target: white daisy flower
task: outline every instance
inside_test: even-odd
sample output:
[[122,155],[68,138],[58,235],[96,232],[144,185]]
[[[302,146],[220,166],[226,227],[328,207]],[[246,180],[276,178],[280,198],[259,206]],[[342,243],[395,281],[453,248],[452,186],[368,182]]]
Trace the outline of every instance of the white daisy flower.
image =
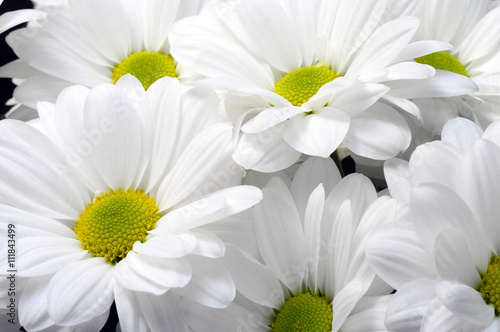
[[500,122],[495,122],[484,132],[474,123],[461,117],[447,123],[443,130],[443,140],[422,145],[418,147],[409,162],[394,160],[387,162],[386,173],[391,195],[399,201],[408,204],[410,212],[407,219],[383,226],[374,232],[367,245],[367,258],[380,277],[397,290],[387,312],[386,325],[389,331],[498,331],[500,327],[500,262],[500,229],[498,224],[500,188],[500,177],[497,172],[500,167]]
[[439,52],[416,58],[417,62],[430,65],[439,70],[444,70],[469,77],[478,86],[478,90],[462,98],[415,101],[422,111],[424,127],[434,135],[439,135],[442,128],[447,120],[459,116],[463,116],[477,121],[485,128],[492,122],[500,118],[500,28],[498,22],[500,18],[500,8],[490,0],[468,0],[462,1],[442,0],[420,0],[420,7],[413,12],[421,19],[421,24],[413,40],[435,39],[453,45],[453,50]]
[[0,69],[0,76],[25,79],[14,91],[14,99],[24,106],[16,109],[9,117],[26,119],[37,115],[34,109],[38,101],[54,101],[63,88],[76,84],[90,87],[102,83],[113,83],[128,72],[139,78],[146,89],[156,80],[165,76],[177,77],[182,81],[188,80],[191,74],[178,65],[171,55],[167,35],[173,23],[181,18],[197,14],[205,4],[205,0],[132,1],[111,0],[107,1],[93,0],[71,0],[68,6],[52,7],[43,25],[19,29],[9,34],[6,40],[19,58]]
[[[405,17],[388,21],[388,1],[305,1],[252,0],[219,3],[204,15],[188,18],[177,23],[169,36],[173,56],[185,66],[210,79],[203,82],[221,86],[236,92],[226,103],[226,109],[231,120],[241,126],[241,138],[233,156],[236,161],[246,168],[270,173],[288,167],[303,154],[327,157],[342,143],[356,154],[375,159],[387,159],[406,149],[410,141],[410,132],[403,118],[395,109],[377,101],[382,97],[419,118],[418,108],[406,99],[412,97],[461,94],[475,90],[474,84],[464,76],[452,79],[445,73],[434,79],[435,71],[432,67],[415,63],[412,58],[448,48],[446,44],[437,42],[409,43],[420,22],[415,18]],[[450,90],[448,84],[454,84]]]
[[[115,301],[122,331],[157,330],[156,316],[168,317],[168,329],[179,332],[187,328],[176,310],[176,304],[183,296],[211,307],[226,307],[235,297],[235,288],[230,274],[220,261],[225,249],[221,239],[203,226],[249,208],[261,199],[261,190],[248,186],[233,186],[217,190],[224,185],[215,177],[231,162],[229,154],[232,131],[231,125],[221,121],[217,112],[218,96],[207,88],[194,88],[181,95],[179,80],[166,77],[156,82],[145,92],[140,82],[128,74],[114,85],[104,84],[90,89],[80,86],[65,89],[54,104],[43,102],[38,107],[44,134],[26,123],[15,120],[0,121],[0,169],[3,175],[0,179],[0,223],[5,230],[8,223],[15,226],[17,239],[16,274],[25,282],[19,301],[19,320],[27,330],[41,330],[55,325],[79,327],[96,332],[105,323],[111,304]],[[7,258],[6,254],[0,259],[1,273],[6,274]],[[6,232],[2,233],[2,243],[6,243]]]
[[333,160],[311,157],[302,164],[289,187],[279,178],[272,179],[263,191],[264,198],[254,209],[254,223],[261,261],[250,256],[233,246],[228,247],[224,260],[234,279],[239,293],[234,303],[224,310],[208,309],[186,300],[181,303],[182,315],[194,331],[206,331],[206,325],[215,331],[314,331],[384,331],[383,320],[391,290],[377,279],[364,258],[365,241],[368,234],[380,225],[394,219],[396,202],[387,196],[377,199],[377,194],[369,179],[359,174],[350,175],[342,180]]

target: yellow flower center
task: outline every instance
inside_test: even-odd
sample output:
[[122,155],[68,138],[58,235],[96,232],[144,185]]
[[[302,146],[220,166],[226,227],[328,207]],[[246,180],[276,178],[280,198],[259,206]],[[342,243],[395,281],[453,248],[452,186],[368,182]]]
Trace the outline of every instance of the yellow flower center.
[[496,256],[492,256],[488,265],[486,272],[482,277],[481,284],[476,289],[482,294],[484,301],[488,304],[490,304],[494,307],[496,316],[500,316],[500,259]]
[[129,189],[124,192],[121,188],[116,192],[112,190],[93,200],[78,218],[73,229],[82,244],[82,248],[87,250],[95,256],[106,258],[110,264],[116,264],[127,255],[136,241],[144,242],[148,233],[154,226],[161,216],[155,200],[147,195],[141,190],[135,190]]
[[415,59],[416,62],[429,65],[436,69],[445,70],[466,76],[468,76],[465,67],[456,57],[449,53],[445,51],[440,51],[423,56]]
[[141,51],[139,52],[133,53],[114,68],[112,75],[113,81],[116,83],[124,74],[131,74],[137,78],[142,84],[146,90],[157,80],[163,77],[169,76],[172,77],[177,77],[176,68],[173,57],[169,54],[158,53],[154,52]]
[[331,331],[333,315],[332,306],[324,296],[314,295],[308,292],[291,297],[287,300],[282,308],[277,312],[275,320],[271,325],[272,331],[281,332],[293,332],[297,331],[306,332],[316,332]]
[[336,78],[340,76],[330,69],[322,66],[312,65],[314,66],[302,67],[287,74],[278,81],[275,85],[275,92],[286,99],[295,106],[300,106],[314,96],[323,85],[334,80]]

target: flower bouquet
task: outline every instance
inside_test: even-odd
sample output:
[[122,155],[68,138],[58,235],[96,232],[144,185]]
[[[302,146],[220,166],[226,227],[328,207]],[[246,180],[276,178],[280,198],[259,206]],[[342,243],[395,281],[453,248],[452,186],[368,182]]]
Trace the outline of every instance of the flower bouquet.
[[313,331],[500,331],[500,85],[500,1],[482,0],[36,0],[33,8],[1,13],[0,32],[14,28],[5,39],[18,58],[0,67],[0,77],[11,78],[16,86],[0,128],[0,310],[2,331]]

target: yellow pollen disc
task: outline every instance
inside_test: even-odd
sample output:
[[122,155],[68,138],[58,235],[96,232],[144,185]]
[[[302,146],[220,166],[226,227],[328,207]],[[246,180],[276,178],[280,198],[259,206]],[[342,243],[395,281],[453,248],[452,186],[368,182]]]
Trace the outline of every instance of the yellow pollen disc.
[[141,51],[139,52],[133,53],[114,68],[112,75],[113,81],[116,83],[124,74],[131,74],[137,78],[142,84],[146,90],[157,80],[163,77],[169,76],[172,77],[177,77],[176,68],[173,57],[169,54],[158,53],[154,52]]
[[495,310],[495,314],[498,318],[500,315],[500,258],[494,255],[490,260],[488,265],[487,270],[482,277],[481,284],[476,288],[482,295],[484,300],[487,304],[491,304]]
[[326,332],[331,330],[333,315],[332,306],[325,297],[311,294],[309,291],[305,293],[296,295],[287,300],[281,310],[277,312],[275,320],[271,325],[272,331],[279,332],[293,332],[297,331],[306,332]]
[[148,233],[154,226],[161,216],[155,200],[147,195],[141,190],[135,190],[129,189],[124,192],[121,188],[116,192],[110,189],[110,192],[95,198],[78,217],[73,230],[77,235],[78,240],[82,243],[82,248],[87,250],[95,256],[106,258],[110,264],[115,264],[125,257],[136,241],[144,242]]
[[300,106],[314,96],[323,85],[334,80],[336,78],[340,76],[330,69],[322,66],[312,65],[314,66],[302,67],[287,74],[276,83],[274,92],[285,98],[292,104],[296,106]]
[[440,51],[423,56],[415,59],[416,62],[429,65],[436,69],[445,70],[466,76],[468,76],[465,67],[456,57],[449,53],[445,51]]

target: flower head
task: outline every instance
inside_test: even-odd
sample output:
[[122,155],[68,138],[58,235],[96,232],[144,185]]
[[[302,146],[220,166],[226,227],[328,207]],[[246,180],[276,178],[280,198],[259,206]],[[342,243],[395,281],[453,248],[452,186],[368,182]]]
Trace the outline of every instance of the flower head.
[[388,104],[394,105],[415,116],[420,117],[418,108],[407,98],[468,93],[476,87],[468,78],[454,78],[455,89],[452,93],[442,84],[446,74],[436,78],[432,67],[414,62],[412,58],[447,48],[446,44],[426,42],[417,44],[409,43],[420,23],[415,17],[391,18],[387,1],[313,1],[298,4],[293,1],[252,1],[221,2],[203,14],[180,21],[174,27],[169,37],[172,46],[171,51],[179,63],[208,78],[199,82],[224,87],[233,93],[225,101],[227,115],[241,130],[238,144],[233,155],[233,159],[246,168],[266,172],[281,170],[296,162],[302,154],[327,157],[342,144],[357,154],[373,159],[385,160],[405,150],[411,141],[409,129],[401,114]]
[[397,290],[395,296],[388,309],[386,323],[389,331],[411,330],[418,331],[424,330],[439,331],[449,330],[478,331],[497,330],[500,325],[498,295],[498,256],[500,252],[500,234],[498,224],[498,202],[500,183],[498,172],[500,165],[500,142],[498,138],[498,122],[493,123],[484,132],[475,124],[468,120],[459,118],[449,121],[444,127],[442,140],[422,145],[416,149],[409,162],[393,160],[386,163],[386,174],[390,192],[397,200],[409,206],[409,216],[395,223],[385,225],[371,235],[367,245],[367,258],[379,276]]
[[170,48],[167,38],[170,29],[174,22],[184,17],[197,14],[205,6],[205,0],[192,0],[146,1],[126,2],[117,0],[105,1],[85,1],[73,0],[66,6],[51,7],[42,23],[13,31],[7,38],[8,43],[20,59],[0,68],[0,75],[24,80],[15,90],[14,97],[17,102],[23,105],[7,116],[15,118],[31,118],[36,116],[34,109],[38,101],[54,101],[63,88],[76,84],[92,87],[98,84],[115,82],[122,76],[129,73],[139,78],[145,89],[158,79],[166,76],[177,77],[182,81],[189,80],[192,74],[180,67],[170,53]]
[[[0,156],[2,166],[0,218],[2,225],[10,223],[16,226],[18,237],[17,276],[26,282],[19,301],[20,323],[29,330],[40,330],[54,325],[69,326],[81,325],[90,330],[99,330],[106,320],[111,304],[115,301],[122,329],[131,330],[136,326],[155,326],[155,316],[163,316],[175,330],[180,330],[184,323],[176,317],[176,305],[183,296],[212,307],[225,307],[233,300],[235,289],[231,276],[220,260],[225,251],[225,244],[216,234],[203,226],[245,210],[260,200],[260,189],[248,186],[231,186],[241,180],[241,174],[226,174],[234,179],[222,184],[213,174],[229,169],[231,162],[228,153],[232,132],[231,124],[222,122],[217,112],[218,96],[211,90],[196,88],[181,94],[178,79],[161,78],[146,91],[138,80],[127,74],[114,85],[98,85],[91,89],[77,85],[63,91],[55,104],[46,102],[39,105],[41,131],[16,120],[1,121]],[[160,302],[155,315],[147,303]]]
[[394,218],[395,202],[388,197],[378,199],[374,188],[367,178],[358,174],[348,176],[342,180],[332,160],[327,159],[310,157],[301,165],[289,187],[280,179],[274,177],[263,190],[264,199],[254,208],[254,222],[260,255],[253,257],[233,246],[228,247],[224,260],[234,279],[239,293],[233,304],[226,309],[217,310],[205,309],[187,301],[181,303],[182,313],[191,327],[196,331],[202,331],[205,324],[229,331],[241,330],[264,331],[368,331],[383,329],[383,318],[390,291],[384,285],[375,283],[375,273],[369,268],[364,256],[365,240],[370,231]]

